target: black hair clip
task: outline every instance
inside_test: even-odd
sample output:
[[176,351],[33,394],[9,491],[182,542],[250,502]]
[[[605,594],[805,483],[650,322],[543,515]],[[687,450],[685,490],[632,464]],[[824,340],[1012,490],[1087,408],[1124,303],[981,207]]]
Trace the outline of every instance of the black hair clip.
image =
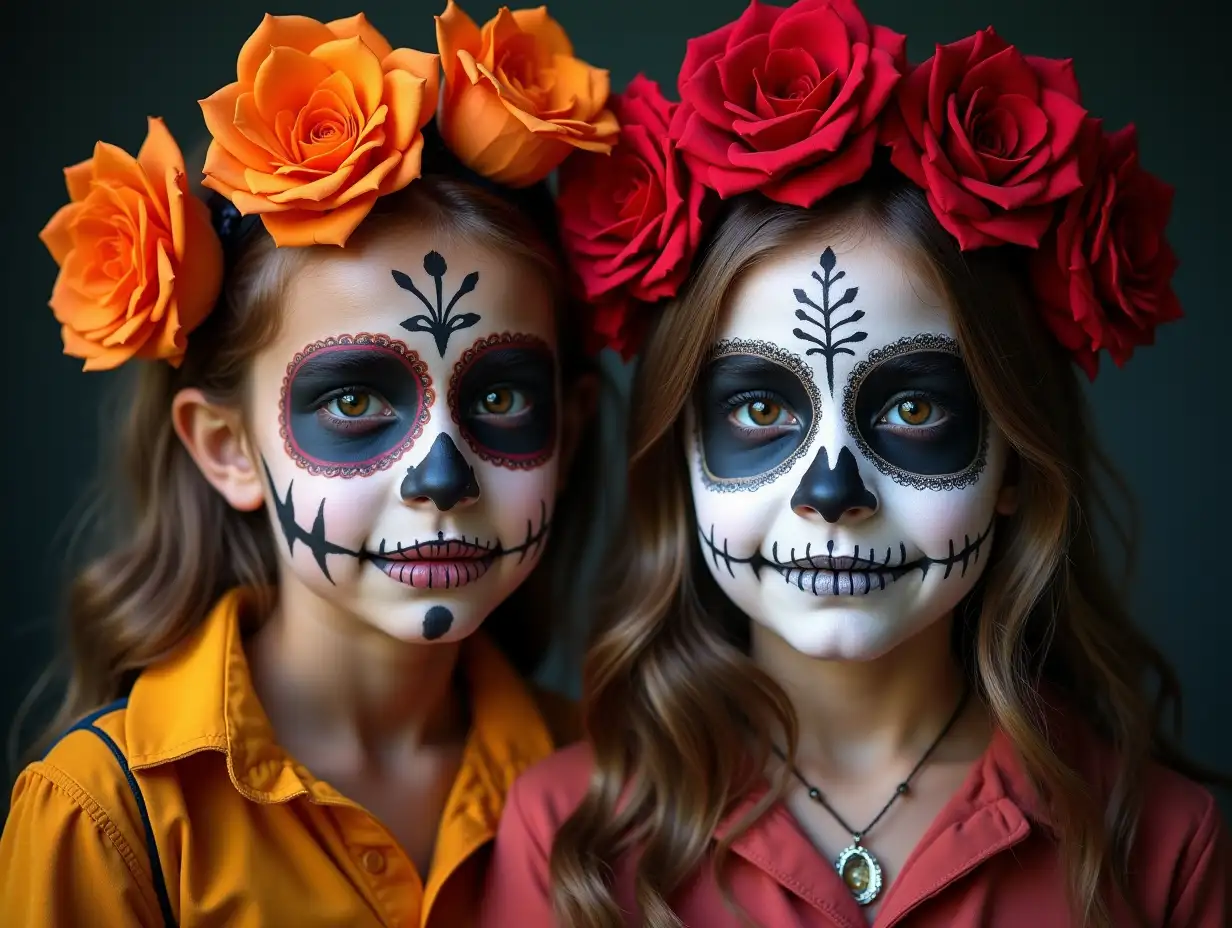
[[207,200],[207,205],[210,210],[212,225],[221,243],[228,265],[233,259],[239,246],[260,223],[260,217],[256,213],[244,217],[229,199],[217,192],[212,191]]

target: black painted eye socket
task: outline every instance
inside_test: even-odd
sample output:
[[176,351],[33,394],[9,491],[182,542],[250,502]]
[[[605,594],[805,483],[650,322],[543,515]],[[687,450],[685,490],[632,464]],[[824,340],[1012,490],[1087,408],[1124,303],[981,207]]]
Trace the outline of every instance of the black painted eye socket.
[[542,339],[526,334],[504,333],[480,339],[465,352],[455,366],[450,383],[448,400],[452,415],[469,447],[482,460],[509,469],[532,469],[549,461],[554,454],[557,429],[556,415],[557,365],[554,352]]
[[750,489],[773,479],[788,468],[806,450],[820,401],[808,366],[798,357],[769,342],[747,340],[728,340],[717,343],[694,395],[704,480],[711,489]]
[[288,366],[281,397],[280,426],[287,454],[313,475],[350,477],[367,475],[386,468],[408,451],[428,420],[434,396],[426,364],[405,343],[379,335],[341,336],[314,343],[298,353]]
[[843,408],[848,427],[863,453],[876,468],[899,483],[922,489],[952,489],[975,482],[985,463],[987,440],[986,418],[955,341],[944,335],[923,334],[912,336],[871,352],[866,360],[855,366],[849,378]]

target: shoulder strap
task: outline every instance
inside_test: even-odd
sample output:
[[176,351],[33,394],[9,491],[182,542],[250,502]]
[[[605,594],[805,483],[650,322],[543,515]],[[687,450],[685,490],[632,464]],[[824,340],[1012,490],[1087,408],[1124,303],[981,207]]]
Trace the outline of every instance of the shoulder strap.
[[103,716],[127,707],[127,698],[122,698],[95,711],[81,719],[59,737],[56,743],[75,730],[84,730],[96,735],[108,748],[114,756],[123,772],[138,809],[145,835],[146,845],[152,872],[153,886],[165,925],[174,928],[177,924],[170,900],[161,864],[154,832],[144,797],[124,754],[114,740],[94,723]]

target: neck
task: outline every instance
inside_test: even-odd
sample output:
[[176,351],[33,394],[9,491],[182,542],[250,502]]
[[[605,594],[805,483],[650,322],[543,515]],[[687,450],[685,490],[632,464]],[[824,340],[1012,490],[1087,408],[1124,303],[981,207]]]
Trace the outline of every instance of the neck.
[[419,747],[454,742],[465,736],[466,710],[453,682],[460,648],[458,643],[427,644],[401,642],[326,604],[307,591],[284,584],[280,605],[246,648],[257,693],[281,743],[296,756],[321,755],[352,758],[355,765],[380,766]]
[[798,759],[809,768],[839,775],[858,776],[910,758],[912,765],[936,739],[956,708],[964,687],[963,674],[951,652],[949,619],[938,621],[884,656],[868,661],[819,660],[799,652],[773,632],[754,622],[752,628],[752,655],[757,664],[783,688],[791,702],[799,724]]

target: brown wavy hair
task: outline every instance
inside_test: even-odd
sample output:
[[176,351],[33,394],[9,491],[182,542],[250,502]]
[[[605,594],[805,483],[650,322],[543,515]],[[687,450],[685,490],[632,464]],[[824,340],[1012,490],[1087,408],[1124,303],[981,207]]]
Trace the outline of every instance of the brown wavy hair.
[[[785,742],[794,758],[797,724],[788,697],[748,654],[748,622],[718,589],[699,553],[685,454],[685,411],[721,319],[726,297],[743,275],[776,252],[822,234],[874,234],[894,245],[951,296],[959,344],[983,404],[1012,447],[1020,503],[1016,514],[1001,521],[987,572],[955,613],[955,642],[974,687],[1016,747],[1031,783],[1054,813],[1077,924],[1109,926],[1108,890],[1127,894],[1127,863],[1141,801],[1143,761],[1153,756],[1200,779],[1204,773],[1182,758],[1163,726],[1163,712],[1180,704],[1178,680],[1159,652],[1136,627],[1101,558],[1094,515],[1104,513],[1130,561],[1132,534],[1101,494],[1100,476],[1124,497],[1128,492],[1098,448],[1076,370],[1030,304],[1018,250],[996,249],[963,254],[932,214],[922,193],[883,166],[812,211],[775,203],[753,193],[730,200],[680,297],[664,309],[645,348],[631,401],[629,502],[603,589],[620,590],[620,599],[604,606],[584,667],[584,719],[596,766],[585,799],[558,832],[551,853],[554,908],[559,923],[574,928],[615,928],[626,923],[610,888],[611,865],[622,855],[636,854],[636,898],[646,924],[658,928],[678,925],[670,897],[705,860],[718,822],[765,771],[772,740]],[[1119,776],[1101,807],[1043,726],[1040,689],[1053,689],[1120,752]],[[712,858],[722,884],[722,862],[734,839],[780,798],[787,785],[785,770],[776,776],[768,795],[717,845]]]
[[[268,616],[276,597],[277,549],[267,512],[238,512],[205,480],[172,428],[171,405],[178,390],[198,387],[215,403],[237,407],[243,405],[252,360],[275,339],[283,315],[282,302],[289,280],[319,249],[277,247],[259,226],[244,238],[228,269],[222,300],[202,326],[189,337],[186,356],[178,370],[160,362],[140,365],[130,390],[126,391],[110,469],[91,498],[90,514],[101,553],[70,584],[67,599],[67,685],[58,712],[27,755],[35,758],[77,717],[128,693],[139,672],[167,657],[200,625],[224,592],[239,585],[252,588],[259,597],[248,620]],[[396,194],[382,198],[351,239],[355,244],[392,226],[427,225],[443,237],[478,243],[524,263],[550,283],[556,300],[563,387],[595,369],[582,347],[583,336],[563,286],[563,262],[550,228],[497,195],[449,175],[429,173]],[[598,456],[594,416],[579,442],[572,475],[561,497],[543,558],[526,582],[488,618],[484,627],[525,676],[541,661],[557,623],[547,604],[568,600],[570,582],[578,577],[576,553],[584,543],[596,505]]]

